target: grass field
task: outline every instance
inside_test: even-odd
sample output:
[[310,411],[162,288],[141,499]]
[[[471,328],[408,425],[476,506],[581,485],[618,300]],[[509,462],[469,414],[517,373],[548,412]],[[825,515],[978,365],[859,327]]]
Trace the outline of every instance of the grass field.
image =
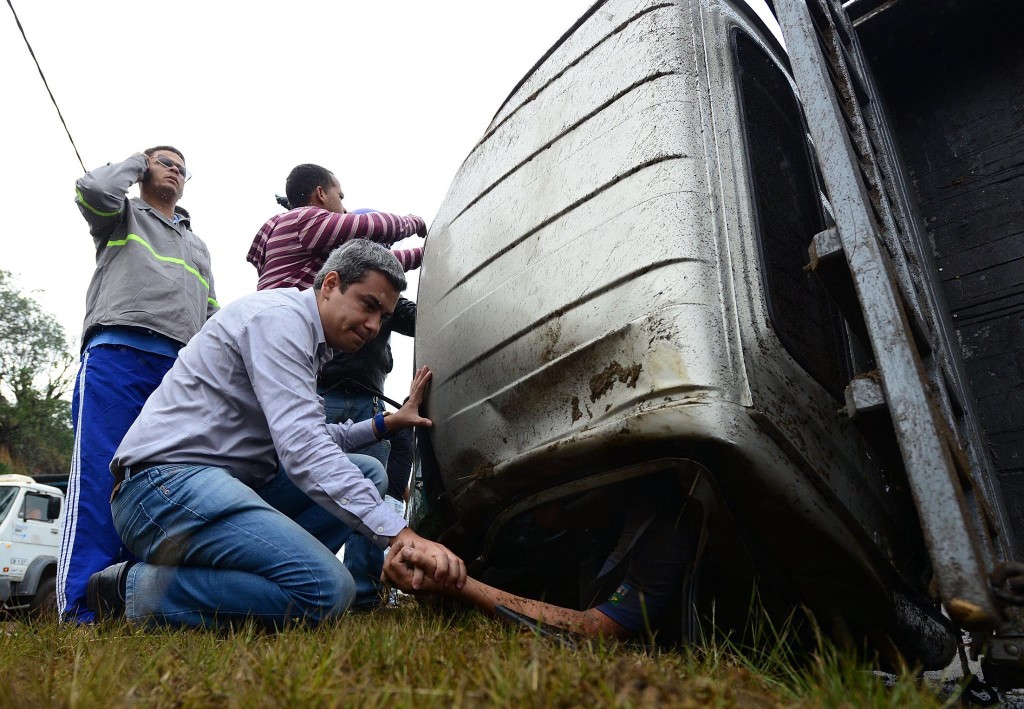
[[887,682],[826,645],[797,666],[783,644],[768,640],[758,651],[724,647],[719,642],[702,651],[651,650],[609,642],[584,641],[574,650],[521,629],[467,611],[448,617],[410,601],[396,609],[349,617],[329,626],[270,634],[250,628],[221,633],[192,631],[143,630],[123,624],[85,627],[62,626],[50,621],[4,620],[0,642],[0,707],[41,707],[314,707],[551,706],[808,707],[932,707],[949,705],[938,698],[935,688],[910,678]]

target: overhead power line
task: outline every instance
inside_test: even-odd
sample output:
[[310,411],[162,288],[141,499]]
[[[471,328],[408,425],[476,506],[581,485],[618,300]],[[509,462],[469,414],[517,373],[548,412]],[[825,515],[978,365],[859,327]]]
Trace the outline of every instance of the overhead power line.
[[10,8],[30,54],[35,63],[40,76],[57,112],[65,131],[78,159],[83,171],[87,171],[69,129],[52,92],[37,58],[28,40],[19,18],[18,17],[11,0],[6,0]]

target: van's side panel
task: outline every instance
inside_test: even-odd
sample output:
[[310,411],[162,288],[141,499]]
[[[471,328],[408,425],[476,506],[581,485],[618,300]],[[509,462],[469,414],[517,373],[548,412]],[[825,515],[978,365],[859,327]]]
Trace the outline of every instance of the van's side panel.
[[435,447],[444,465],[458,471],[448,481],[454,493],[475,471],[610,419],[650,401],[699,396],[748,401],[737,351],[724,328],[720,242],[706,163],[700,80],[704,71],[694,63],[687,7],[673,4],[606,3],[517,91],[463,167],[430,234],[419,299],[417,359],[435,368],[429,414],[436,420]]
[[[786,59],[750,14],[734,0],[610,1],[598,4],[515,90],[460,170],[430,232],[420,281],[416,360],[435,371],[426,411],[435,423],[429,437],[453,518],[443,522],[478,543],[506,518],[505,511],[547,489],[661,459],[694,458],[711,470],[730,515],[745,529],[751,553],[798,585],[805,597],[871,620],[901,575],[920,589],[926,563],[905,489],[881,472],[834,396],[803,368],[779,339],[767,303],[738,81],[733,31],[741,31],[780,73]],[[796,278],[808,278],[801,262],[791,265]],[[804,251],[814,233],[795,235]]]

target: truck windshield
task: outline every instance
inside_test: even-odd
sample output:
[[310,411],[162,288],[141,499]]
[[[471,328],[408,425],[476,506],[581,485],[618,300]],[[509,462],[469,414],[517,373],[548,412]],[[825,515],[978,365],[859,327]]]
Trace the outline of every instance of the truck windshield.
[[17,497],[19,488],[10,486],[0,486],[0,523],[2,523],[12,508],[14,502]]

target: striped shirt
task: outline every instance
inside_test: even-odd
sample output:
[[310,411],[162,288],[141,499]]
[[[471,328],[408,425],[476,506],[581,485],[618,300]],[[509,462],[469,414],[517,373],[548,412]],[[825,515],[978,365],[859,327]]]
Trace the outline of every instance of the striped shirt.
[[[316,207],[306,206],[276,215],[266,221],[254,239],[246,259],[255,266],[259,275],[257,290],[294,287],[306,290],[312,287],[315,277],[333,249],[353,238],[365,238],[387,246],[406,237],[425,231],[425,222],[419,216],[401,216],[380,212],[360,214],[339,214]],[[422,260],[422,248],[392,251],[406,271],[417,268]]]

